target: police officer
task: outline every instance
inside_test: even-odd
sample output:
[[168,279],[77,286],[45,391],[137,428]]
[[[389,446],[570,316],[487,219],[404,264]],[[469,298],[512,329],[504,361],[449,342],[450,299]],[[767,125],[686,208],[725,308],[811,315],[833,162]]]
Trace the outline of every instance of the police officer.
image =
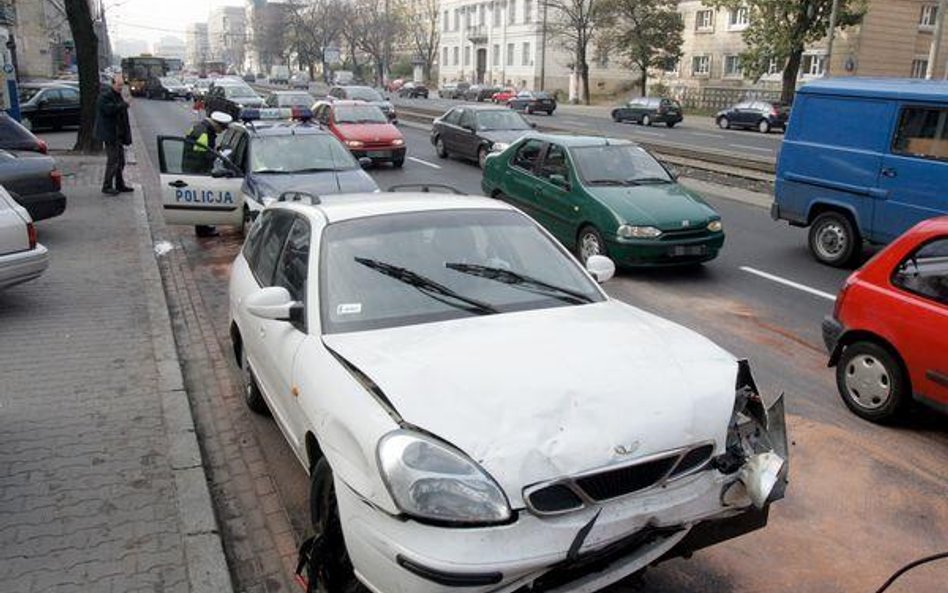
[[[214,149],[216,145],[217,135],[223,132],[234,119],[224,112],[214,111],[211,115],[196,123],[188,133],[186,137],[192,143],[186,143],[182,158],[182,169],[183,173],[207,174],[211,172],[216,158],[210,149]],[[198,237],[216,236],[217,232],[215,226],[199,225],[194,228]]]

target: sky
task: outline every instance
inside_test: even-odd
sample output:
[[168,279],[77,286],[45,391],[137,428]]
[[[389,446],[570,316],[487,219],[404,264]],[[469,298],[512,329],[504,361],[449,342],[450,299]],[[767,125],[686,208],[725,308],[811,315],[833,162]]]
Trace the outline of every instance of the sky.
[[244,6],[244,0],[105,0],[106,16],[111,39],[136,39],[145,41],[150,45],[169,35],[184,39],[185,28],[190,24],[196,22],[205,22],[211,9],[220,6]]

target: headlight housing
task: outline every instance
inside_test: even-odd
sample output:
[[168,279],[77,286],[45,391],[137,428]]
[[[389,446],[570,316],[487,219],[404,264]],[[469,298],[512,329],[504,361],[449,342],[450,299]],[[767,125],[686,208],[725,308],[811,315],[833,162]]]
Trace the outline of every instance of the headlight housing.
[[509,143],[501,142],[496,142],[492,144],[491,149],[494,152],[501,152],[507,149],[510,145]]
[[623,224],[619,227],[617,233],[620,238],[632,239],[651,238],[656,238],[662,234],[662,231],[652,226],[640,226]]
[[346,140],[346,145],[350,148],[360,148],[364,146],[364,142],[357,140]]
[[404,140],[400,138],[399,138],[392,140],[392,145],[396,146],[400,146],[404,145]]
[[707,227],[706,227],[708,231],[715,232],[721,232],[723,229],[723,225],[721,220],[713,220],[708,223]]
[[472,460],[456,449],[427,435],[407,430],[396,430],[386,435],[380,440],[377,450],[378,462],[383,480],[396,504],[401,511],[416,518],[429,521],[460,524],[494,524],[507,522],[513,516],[506,496],[494,480]]

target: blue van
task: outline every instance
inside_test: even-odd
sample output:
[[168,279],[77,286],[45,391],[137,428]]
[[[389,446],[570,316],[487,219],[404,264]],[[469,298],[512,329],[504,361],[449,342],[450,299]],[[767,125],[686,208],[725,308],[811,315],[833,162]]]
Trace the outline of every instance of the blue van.
[[907,79],[834,78],[806,84],[796,94],[787,133],[782,144],[776,170],[775,201],[770,212],[773,219],[786,220],[793,226],[809,227],[809,248],[818,261],[834,266],[844,266],[859,259],[864,242],[883,244],[891,241],[923,219],[948,213],[948,82]]

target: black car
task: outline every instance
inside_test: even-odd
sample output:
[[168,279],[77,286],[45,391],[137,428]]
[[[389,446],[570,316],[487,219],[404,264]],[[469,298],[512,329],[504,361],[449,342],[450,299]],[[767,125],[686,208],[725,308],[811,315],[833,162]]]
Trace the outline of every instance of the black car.
[[423,98],[427,99],[429,95],[429,91],[427,87],[421,83],[407,82],[397,90],[397,96],[401,98]]
[[531,91],[522,91],[506,102],[507,107],[530,114],[538,112],[543,112],[549,115],[553,114],[557,106],[555,98],[548,93],[541,91],[537,92]]
[[0,183],[17,202],[27,210],[34,221],[46,219],[62,214],[66,207],[66,198],[61,192],[61,172],[57,169],[55,160],[51,157],[31,151],[0,150]]
[[684,120],[680,104],[677,100],[659,97],[641,97],[631,100],[627,103],[612,110],[611,115],[614,122],[631,122],[649,126],[655,123],[665,123],[669,129]]
[[440,98],[449,99],[461,99],[470,87],[470,83],[462,81],[463,82],[449,83],[445,84],[439,89],[438,93]]
[[790,107],[781,103],[764,101],[744,101],[720,112],[714,117],[718,126],[723,129],[738,128],[755,129],[762,133],[768,133],[774,129],[785,130],[790,114]]
[[397,124],[397,114],[394,105],[388,100],[377,90],[367,86],[359,85],[338,85],[330,88],[327,94],[327,100],[331,102],[338,100],[352,100],[363,101],[378,106],[385,114],[389,121]]
[[314,98],[308,93],[304,91],[273,91],[266,97],[265,104],[267,107],[280,108],[289,108],[296,107],[309,109],[314,103]]
[[477,161],[482,169],[489,153],[503,150],[535,126],[521,115],[500,106],[487,106],[465,105],[453,108],[433,122],[430,139],[436,150],[437,155],[442,159],[454,155]]
[[38,138],[4,111],[0,111],[0,150],[23,151],[29,151],[43,154],[47,153],[48,147],[46,142]]
[[22,125],[29,130],[35,130],[43,128],[60,129],[65,126],[78,125],[80,116],[80,97],[79,90],[72,85],[48,83],[24,83],[19,86],[19,95]]
[[501,91],[502,89],[498,87],[479,84],[475,84],[470,86],[463,94],[463,100],[470,101],[483,102],[491,99],[494,94]]
[[152,99],[158,98],[166,100],[173,100],[177,98],[184,98],[190,100],[192,97],[192,91],[181,80],[173,77],[152,77],[146,82],[145,93],[147,98]]

